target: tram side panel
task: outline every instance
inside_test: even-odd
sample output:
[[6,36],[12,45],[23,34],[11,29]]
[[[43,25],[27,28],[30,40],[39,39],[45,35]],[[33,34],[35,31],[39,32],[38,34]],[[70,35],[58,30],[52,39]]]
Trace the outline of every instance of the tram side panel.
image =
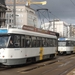
[[75,42],[75,38],[70,38],[72,37],[68,38],[59,38],[58,41],[58,52],[61,54],[65,54],[63,53],[68,54],[72,54],[74,51]]
[[[33,59],[34,57],[36,59],[37,57],[37,60],[44,60],[42,59],[47,58],[51,55],[55,54],[56,52],[56,45],[57,37],[54,35],[50,35],[39,33],[28,31],[25,32],[25,31],[17,29],[13,30],[15,29],[10,29],[9,34],[8,32],[4,35],[3,33],[3,38],[4,37],[6,37],[7,38],[8,36],[8,42],[7,40],[8,47],[7,45],[4,47],[0,48],[0,63],[2,63],[4,65],[17,65],[27,63],[27,61],[29,61]],[[25,40],[30,40],[31,43],[36,40],[36,43],[38,40],[40,45],[39,46],[31,46],[33,45],[29,46],[26,46],[26,42]],[[13,47],[11,48],[9,47],[9,43],[8,43],[11,39],[12,36],[13,43]],[[15,45],[14,47],[15,43],[19,43],[19,46],[15,47]],[[45,42],[45,44],[48,44],[46,45],[42,44]],[[25,33],[28,32],[27,34]],[[0,36],[1,37],[2,37],[2,35]],[[22,43],[24,43],[25,41],[25,44]],[[37,43],[35,44],[37,45]],[[5,31],[4,32],[5,34]],[[23,34],[24,33],[26,34]],[[5,45],[5,42],[4,43]]]
[[70,54],[74,51],[74,47],[58,47],[58,53],[61,54]]
[[13,65],[18,64],[22,64],[26,63],[27,58],[36,57],[34,58],[39,57],[37,60],[42,60],[47,58],[51,55],[49,54],[55,54],[56,52],[56,47],[52,47],[51,49],[51,47],[45,48],[42,47],[42,51],[40,48],[20,48],[22,49],[18,48],[14,48],[14,49],[11,48],[7,49],[9,48],[5,49],[1,49],[0,52],[1,50],[0,58],[0,62],[1,62],[5,65],[12,65],[15,64]]

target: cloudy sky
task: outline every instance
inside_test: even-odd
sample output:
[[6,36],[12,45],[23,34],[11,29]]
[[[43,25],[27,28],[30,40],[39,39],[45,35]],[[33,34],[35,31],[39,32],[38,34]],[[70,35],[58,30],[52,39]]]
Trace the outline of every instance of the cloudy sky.
[[[48,10],[52,13],[48,15],[50,15],[50,19],[56,19],[54,18],[62,20],[70,24],[75,24],[75,0],[46,0],[47,2],[47,4],[45,5],[31,5],[32,8],[37,9],[41,8],[45,8],[50,9]],[[32,0],[35,1],[45,1],[43,0]]]

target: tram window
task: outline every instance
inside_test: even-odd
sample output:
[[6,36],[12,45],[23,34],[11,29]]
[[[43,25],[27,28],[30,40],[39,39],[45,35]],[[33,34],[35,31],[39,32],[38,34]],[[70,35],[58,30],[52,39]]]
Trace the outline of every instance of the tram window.
[[46,38],[42,38],[43,42],[43,47],[44,47],[48,46],[46,44]]
[[46,37],[46,47],[48,47],[48,39]]
[[50,43],[48,37],[47,40],[47,46],[50,47]]
[[55,41],[56,40],[52,39],[52,47],[56,46],[55,45]]
[[13,40],[11,37],[9,43],[9,48],[13,48],[14,47]]
[[75,45],[75,40],[74,42],[74,47]]
[[58,46],[63,46],[61,47],[67,46],[66,41],[58,41]]
[[11,38],[10,38],[8,47],[11,48],[15,47],[14,46],[13,37],[12,35]]
[[36,47],[36,37],[32,37],[32,47]]
[[50,47],[54,46],[53,45],[53,39],[49,39],[50,43]]
[[55,46],[58,46],[58,42],[55,38]]
[[23,47],[24,49],[25,45],[25,36],[23,35],[21,35],[21,47]]
[[45,39],[45,47],[47,47],[48,46],[47,39],[46,37]]
[[75,46],[75,42],[73,40],[73,46]]
[[75,41],[73,41],[73,46],[75,46]]
[[73,46],[73,41],[71,41],[71,46]]
[[36,47],[40,47],[40,38],[38,36],[36,42]]
[[43,40],[40,40],[40,47],[43,47]]
[[71,41],[67,41],[66,44],[66,46],[72,46],[72,45]]
[[40,40],[37,40],[36,45],[36,47],[40,47]]
[[51,43],[49,38],[47,38],[47,47],[51,47],[50,46]]
[[73,42],[73,47],[74,45],[74,40]]
[[14,35],[14,46],[16,47],[20,47],[21,42],[20,41],[20,35]]
[[25,43],[26,47],[31,47],[31,36],[25,36]]
[[74,47],[75,45],[75,40],[74,42]]
[[40,47],[43,47],[43,41],[41,37],[40,40]]
[[73,41],[71,41],[71,46],[73,46]]
[[57,40],[53,39],[53,46],[56,46],[56,41]]

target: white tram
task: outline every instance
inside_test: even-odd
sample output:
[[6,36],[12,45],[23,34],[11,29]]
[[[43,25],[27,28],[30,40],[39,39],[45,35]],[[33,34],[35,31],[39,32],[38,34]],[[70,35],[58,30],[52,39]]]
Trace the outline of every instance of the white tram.
[[58,53],[61,54],[71,54],[75,52],[75,38],[59,38],[58,41]]
[[45,59],[52,57],[52,58],[56,56],[55,55],[57,50],[57,43],[58,39],[57,41],[57,36],[53,34],[56,34],[51,32],[49,34],[45,34],[37,31],[33,31],[31,27],[29,32],[29,28],[28,30],[26,30],[19,28],[7,28],[9,29],[5,28],[1,28],[0,31],[0,63],[4,65],[15,65],[24,64],[29,62],[33,62]]

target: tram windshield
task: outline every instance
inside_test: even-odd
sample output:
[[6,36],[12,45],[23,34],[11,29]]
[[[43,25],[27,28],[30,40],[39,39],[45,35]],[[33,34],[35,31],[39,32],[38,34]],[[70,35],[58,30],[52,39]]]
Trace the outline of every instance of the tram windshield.
[[8,45],[8,40],[10,36],[6,35],[2,35],[1,37],[0,35],[0,48],[6,48]]
[[66,46],[66,42],[65,41],[63,42],[59,41],[58,44],[58,46]]
[[60,41],[58,42],[58,46],[74,46],[75,44],[75,42],[74,41],[70,41],[66,40],[68,41]]

